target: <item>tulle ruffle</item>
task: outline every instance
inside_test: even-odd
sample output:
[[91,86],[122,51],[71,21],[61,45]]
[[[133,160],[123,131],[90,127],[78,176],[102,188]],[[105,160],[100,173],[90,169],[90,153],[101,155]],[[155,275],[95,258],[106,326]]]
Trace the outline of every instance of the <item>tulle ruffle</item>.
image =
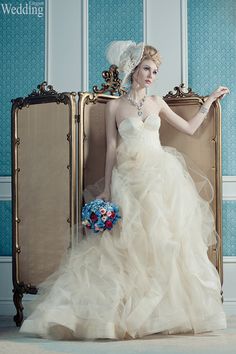
[[[59,270],[41,285],[41,295],[33,307],[34,311],[23,324],[21,332],[60,339],[70,338],[87,339],[106,338],[121,339],[128,335],[134,338],[157,332],[170,333],[179,333],[188,332],[197,333],[225,328],[226,322],[220,297],[221,287],[220,280],[217,272],[207,255],[208,246],[216,243],[216,234],[213,214],[210,206],[212,187],[206,177],[193,167],[193,173],[199,173],[199,185],[194,183],[182,154],[173,148],[143,144],[141,150],[136,143],[120,143],[117,152],[117,162],[112,174],[111,193],[113,202],[119,205],[122,218],[110,232],[105,231],[101,236],[90,232],[75,246],[65,258]],[[85,195],[87,199],[100,191],[103,182],[101,179],[93,188],[87,189]],[[199,189],[208,186],[210,199],[204,199],[199,193]]]

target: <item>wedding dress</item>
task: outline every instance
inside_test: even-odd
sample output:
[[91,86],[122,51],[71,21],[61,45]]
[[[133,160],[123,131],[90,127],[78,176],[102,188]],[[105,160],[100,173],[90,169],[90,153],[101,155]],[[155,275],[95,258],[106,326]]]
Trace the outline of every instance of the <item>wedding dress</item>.
[[208,202],[200,196],[181,154],[173,148],[161,146],[159,138],[160,116],[151,114],[144,121],[139,117],[129,117],[122,121],[118,128],[120,139],[117,149],[117,160],[112,172],[111,193],[111,200],[119,205],[122,218],[111,231],[106,231],[101,234],[89,234],[87,238],[80,241],[56,273],[42,284],[43,292],[30,316],[22,323],[21,332],[45,337],[61,339],[91,339],[102,338],[121,339],[128,335],[133,339],[154,333],[198,333],[226,328],[226,320],[221,301],[221,287],[219,275],[207,255],[208,246],[216,242],[213,213]]

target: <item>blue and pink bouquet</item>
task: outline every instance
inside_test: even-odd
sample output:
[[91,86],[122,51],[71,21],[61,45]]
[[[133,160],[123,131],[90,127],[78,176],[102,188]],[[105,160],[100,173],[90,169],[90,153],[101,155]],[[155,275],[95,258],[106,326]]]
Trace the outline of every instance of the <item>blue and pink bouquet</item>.
[[111,230],[113,226],[121,217],[119,213],[119,207],[115,204],[110,202],[106,202],[101,199],[97,199],[85,204],[82,210],[82,224],[96,233],[106,230]]

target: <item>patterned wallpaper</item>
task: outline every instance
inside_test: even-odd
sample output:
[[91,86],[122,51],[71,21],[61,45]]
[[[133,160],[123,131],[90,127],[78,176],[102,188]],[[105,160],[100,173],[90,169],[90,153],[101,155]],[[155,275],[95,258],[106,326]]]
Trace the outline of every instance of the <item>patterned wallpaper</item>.
[[103,70],[109,69],[109,64],[105,58],[105,48],[112,40],[134,40],[135,42],[139,42],[143,40],[143,0],[115,0],[117,1],[109,0],[89,0],[89,89],[91,90],[94,84],[100,85],[104,80],[101,75]]
[[1,201],[0,204],[0,233],[0,256],[10,256],[12,253],[12,247],[11,226],[12,220],[11,205],[11,201]]
[[[6,3],[0,2],[0,60],[1,64],[0,77],[0,93],[1,91],[0,101],[0,176],[6,176],[11,174],[10,131],[10,119],[11,99],[17,97],[28,94],[36,87],[38,83],[44,80],[44,60],[45,50],[44,52],[45,43],[44,39],[45,33],[44,26],[45,16],[39,17],[36,15],[10,14],[4,13],[2,6]],[[31,2],[27,1],[15,1],[5,2],[15,6],[20,4],[24,7]],[[44,4],[44,0],[39,2]]]
[[[236,99],[235,101],[236,87],[235,75],[236,69],[236,0],[188,0],[188,40],[189,86],[204,95],[208,94],[219,85],[225,85],[230,88],[231,94],[222,101],[222,153],[223,175],[229,175],[236,176]],[[223,201],[223,252],[224,256],[236,256],[236,201]]]
[[[10,142],[11,130],[11,99],[20,96],[28,95],[38,84],[44,80],[45,50],[45,7],[44,0],[36,1],[20,1],[12,0],[0,3],[0,60],[1,64],[0,75],[0,90],[1,94],[0,99],[0,176],[7,176],[11,175],[11,147]],[[11,203],[7,201],[0,201],[0,255],[11,255]],[[34,2],[35,9],[31,8]]]
[[235,79],[236,65],[236,0],[188,0],[188,50],[189,72],[189,86],[204,95],[208,94],[219,85],[225,85],[230,88],[231,94],[222,101],[222,129],[223,155],[222,159],[223,165],[223,175],[236,175],[236,110],[236,102],[235,98],[236,90],[236,83]]
[[236,241],[235,237],[236,227],[236,202],[234,201],[230,201],[226,200],[228,201],[223,201],[223,252],[224,256],[236,256]]

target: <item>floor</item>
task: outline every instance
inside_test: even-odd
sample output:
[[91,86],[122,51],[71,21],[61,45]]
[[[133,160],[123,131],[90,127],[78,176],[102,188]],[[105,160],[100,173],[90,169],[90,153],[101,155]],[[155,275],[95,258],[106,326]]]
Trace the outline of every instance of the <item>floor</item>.
[[21,335],[10,317],[0,317],[0,354],[19,354],[23,353],[30,354],[55,354],[61,353],[68,354],[72,353],[87,354],[104,354],[102,353],[116,354],[120,353],[125,354],[197,354],[236,354],[236,315],[227,317],[228,328],[225,330],[195,335],[154,335],[148,336],[142,339],[120,341],[100,340],[91,342],[81,341],[55,341],[36,338],[28,338]]

